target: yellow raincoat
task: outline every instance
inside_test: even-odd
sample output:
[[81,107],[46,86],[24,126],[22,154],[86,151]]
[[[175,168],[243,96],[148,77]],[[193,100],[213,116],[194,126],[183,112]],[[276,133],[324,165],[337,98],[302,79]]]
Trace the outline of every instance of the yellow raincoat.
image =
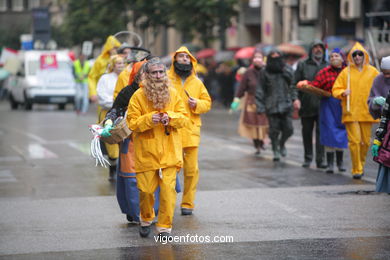
[[[181,138],[177,129],[184,127],[190,123],[182,101],[175,89],[171,88],[170,97],[170,101],[166,108],[162,111],[158,111],[153,108],[152,102],[148,100],[142,86],[135,92],[130,100],[127,112],[127,122],[129,127],[133,132],[133,136],[135,152],[135,173],[161,169],[174,166],[181,169],[183,163]],[[170,119],[168,127],[170,134],[166,136],[164,127],[161,123],[156,125],[152,122],[152,115],[159,112],[166,112]]]
[[[347,67],[340,73],[335,82],[332,89],[332,93],[334,97],[342,100],[342,107],[343,111],[342,122],[352,122],[356,121],[365,122],[378,122],[378,120],[373,119],[368,109],[367,101],[372,85],[374,79],[379,73],[374,66],[369,65],[369,56],[367,52],[361,44],[357,42],[350,51],[347,58],[350,68]],[[352,53],[357,50],[361,50],[364,54],[364,66],[361,72],[353,62]],[[348,73],[350,73],[350,87],[351,91],[350,96],[350,112],[348,113],[346,109],[346,97],[342,97],[342,93],[347,89]]]
[[113,36],[109,36],[106,41],[103,47],[103,49],[101,53],[94,63],[94,64],[88,76],[89,97],[98,95],[97,94],[96,90],[97,86],[97,83],[99,79],[106,71],[107,67],[110,57],[109,51],[114,48],[119,46],[122,44]]
[[[366,51],[361,44],[357,42],[353,47],[348,55],[347,61],[348,59],[349,66],[343,69],[337,78],[332,89],[332,93],[335,98],[341,99],[343,112],[342,121],[345,125],[348,137],[348,144],[351,156],[352,166],[351,172],[354,177],[361,178],[364,172],[364,167],[368,149],[370,144],[371,132],[372,123],[379,121],[373,118],[369,112],[367,101],[369,96],[372,84],[374,79],[379,73],[374,67],[369,64],[369,57]],[[353,60],[352,53],[360,49],[364,54],[364,64],[361,71],[359,69],[355,64]],[[350,111],[347,111],[347,97],[342,96],[348,85],[348,79],[350,83],[350,92],[349,96],[350,102]]]
[[[183,84],[181,77],[175,73],[173,65],[170,68],[168,72],[168,76],[171,82],[180,95],[184,103],[185,108],[188,113],[192,123],[191,127],[180,129],[180,132],[182,136],[183,143],[183,147],[198,147],[200,142],[200,135],[201,119],[200,115],[209,111],[211,107],[211,99],[204,85],[201,80],[196,77],[195,72],[197,65],[197,60],[192,55],[187,48],[183,46],[178,49],[173,56],[172,60],[172,64],[173,64],[175,55],[180,52],[185,52],[190,56],[191,62],[194,68],[192,74],[187,78]],[[197,100],[197,104],[195,109],[190,109],[188,102],[189,97],[187,96],[186,92],[193,98]]]
[[[168,72],[168,76],[171,82],[184,101],[185,108],[189,115],[191,122],[188,127],[179,130],[182,138],[183,146],[183,157],[184,163],[183,167],[184,175],[184,188],[181,208],[192,209],[194,208],[194,204],[197,184],[199,179],[198,154],[198,148],[200,141],[200,137],[201,119],[200,115],[209,111],[211,107],[211,99],[202,81],[196,76],[195,71],[197,71],[197,60],[192,55],[187,48],[183,46],[178,49],[174,54],[172,58],[172,65]],[[192,74],[183,81],[181,77],[174,70],[174,64],[176,53],[184,52],[189,55],[193,67]],[[197,100],[197,104],[195,109],[191,109],[188,102],[189,96]]]
[[122,89],[127,86],[129,82],[129,78],[131,73],[132,68],[132,64],[128,64],[125,69],[119,74],[117,82],[115,87],[113,96],[114,100],[115,100],[117,96]]

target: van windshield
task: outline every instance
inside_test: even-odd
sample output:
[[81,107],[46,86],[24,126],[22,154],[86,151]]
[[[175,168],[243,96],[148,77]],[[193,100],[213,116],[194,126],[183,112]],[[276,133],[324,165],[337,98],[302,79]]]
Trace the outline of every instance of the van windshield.
[[[40,67],[40,62],[36,60],[34,60],[28,62],[27,71],[28,69],[27,74],[28,75],[30,76],[38,74],[36,73],[41,70]],[[58,66],[58,70],[71,70],[71,64],[68,63],[64,61],[57,61]]]

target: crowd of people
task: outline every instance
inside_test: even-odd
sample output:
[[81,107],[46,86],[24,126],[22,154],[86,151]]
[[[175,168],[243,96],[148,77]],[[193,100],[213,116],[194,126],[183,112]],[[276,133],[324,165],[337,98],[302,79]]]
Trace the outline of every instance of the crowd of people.
[[[180,170],[183,169],[183,193],[180,207],[182,216],[192,215],[195,205],[195,198],[199,176],[198,156],[201,130],[201,115],[209,111],[216,97],[208,91],[207,84],[211,82],[198,75],[198,61],[186,47],[182,46],[173,54],[171,66],[168,70],[163,62],[148,51],[144,57],[135,60],[131,52],[131,47],[109,36],[101,54],[91,68],[82,55],[74,64],[74,71],[80,94],[76,108],[79,113],[85,113],[88,106],[85,96],[88,83],[89,100],[98,103],[98,122],[104,126],[101,137],[109,137],[116,123],[124,119],[132,133],[118,144],[103,144],[111,165],[109,175],[111,180],[116,179],[116,195],[121,210],[129,222],[140,224],[139,233],[141,237],[148,237],[152,230],[152,224],[157,216],[156,230],[159,236],[170,236],[177,194],[182,191],[179,180]],[[307,58],[298,62],[295,70],[285,60],[282,52],[277,49],[271,49],[265,58],[261,50],[255,50],[249,67],[238,68],[234,76],[237,82],[235,94],[225,100],[233,111],[241,108],[239,134],[253,141],[256,155],[261,153],[269,136],[273,153],[273,161],[279,161],[287,155],[286,143],[294,130],[292,121],[294,112],[298,112],[301,121],[304,152],[302,167],[308,168],[315,158],[317,168],[326,169],[326,173],[334,173],[334,158],[339,172],[347,171],[343,163],[344,151],[349,146],[352,164],[351,174],[354,179],[360,179],[364,174],[364,165],[370,144],[372,124],[381,118],[372,149],[373,158],[381,164],[378,171],[377,191],[390,193],[390,176],[388,172],[390,165],[390,152],[388,124],[390,116],[390,57],[382,58],[380,74],[369,62],[369,55],[358,41],[346,56],[341,49],[335,48],[329,52],[329,64],[325,44],[314,40]]]
[[[376,190],[390,193],[390,178],[387,167],[390,166],[390,150],[386,147],[388,143],[386,138],[388,118],[387,97],[389,93],[390,83],[389,61],[390,57],[383,57],[381,64],[381,73],[374,67],[370,65],[370,58],[364,47],[357,41],[346,56],[342,49],[336,48],[329,51],[329,57],[326,57],[327,51],[323,42],[316,40],[312,44],[307,57],[296,64],[296,69],[286,63],[282,53],[276,49],[270,50],[264,63],[262,53],[255,51],[252,59],[252,63],[243,75],[230,108],[234,111],[241,107],[241,113],[238,131],[240,135],[252,140],[256,149],[255,154],[259,154],[268,137],[271,141],[274,161],[278,161],[287,154],[285,143],[294,131],[292,123],[293,114],[297,111],[301,122],[303,146],[304,150],[302,167],[309,168],[314,158],[318,169],[326,169],[326,173],[335,173],[335,160],[339,172],[346,171],[343,158],[345,149],[349,148],[352,165],[351,172],[353,179],[361,179],[364,174],[364,168],[372,136],[371,132],[372,126],[382,116],[372,148],[372,153],[374,160],[380,163],[378,174]],[[315,145],[315,154],[312,150]],[[389,154],[384,153],[389,150]]]

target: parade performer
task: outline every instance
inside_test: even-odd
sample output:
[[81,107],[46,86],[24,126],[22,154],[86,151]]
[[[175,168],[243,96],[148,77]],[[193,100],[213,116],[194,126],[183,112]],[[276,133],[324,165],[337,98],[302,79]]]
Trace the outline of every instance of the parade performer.
[[259,88],[260,75],[264,66],[262,51],[255,50],[252,60],[252,66],[248,69],[247,69],[242,78],[239,85],[233,101],[230,107],[232,111],[236,111],[238,109],[240,102],[240,98],[242,98],[243,106],[240,117],[238,131],[241,136],[251,139],[256,150],[255,154],[259,156],[261,149],[264,149],[264,140],[266,139],[268,130],[268,121],[265,113],[258,114],[255,100],[256,88]]
[[[326,168],[324,161],[324,148],[321,144],[320,139],[319,116],[320,97],[314,94],[301,91],[299,91],[298,95],[301,105],[299,112],[299,116],[301,117],[302,131],[302,136],[304,147],[304,162],[301,166],[306,168],[309,167],[313,159],[313,131],[315,128],[315,156],[317,168]],[[305,80],[312,81],[317,73],[328,65],[325,59],[325,46],[323,42],[319,40],[316,40],[312,43],[308,58],[299,62],[294,77],[294,87],[300,81]]]
[[291,86],[293,75],[292,69],[284,62],[280,52],[277,50],[271,50],[267,57],[267,62],[264,73],[260,78],[260,85],[257,89],[256,94],[256,98],[257,112],[261,114],[266,113],[269,124],[269,136],[271,140],[272,148],[274,156],[273,161],[279,161],[281,156],[285,157],[287,154],[285,144],[289,137],[293,135],[292,115],[293,107],[297,107],[298,110],[300,104],[297,95],[296,89]]
[[183,160],[181,138],[178,128],[187,127],[190,123],[184,104],[178,93],[174,88],[170,87],[164,64],[158,58],[154,58],[145,63],[144,78],[140,85],[140,89],[135,92],[130,100],[127,113],[127,120],[129,128],[133,131],[133,136],[135,156],[135,167],[137,184],[140,194],[140,228],[139,232],[141,237],[146,237],[150,234],[152,221],[155,217],[155,213],[153,207],[155,201],[154,194],[155,190],[160,186],[160,205],[156,229],[160,236],[167,236],[171,233],[174,211],[176,200],[176,189],[175,191],[177,171],[183,166]]
[[369,112],[367,102],[370,90],[374,79],[379,73],[374,67],[369,64],[369,57],[367,52],[359,42],[356,42],[350,51],[347,58],[348,66],[342,70],[335,82],[332,89],[332,93],[335,98],[341,99],[343,112],[342,121],[345,125],[348,137],[348,144],[350,151],[352,163],[352,167],[351,171],[354,179],[360,179],[364,173],[364,167],[368,148],[370,144],[371,130],[372,124],[379,121],[373,118]]
[[390,138],[389,134],[390,128],[389,130],[390,108],[390,91],[389,91],[386,99],[384,104],[381,118],[379,126],[376,131],[376,137],[373,142],[372,150],[372,154],[376,160],[379,164],[379,166],[376,181],[376,192],[385,192],[390,194],[390,161],[388,156],[382,156],[382,150],[379,156],[379,149],[384,149],[383,153],[388,155],[390,150],[390,144],[389,140]]
[[197,61],[187,48],[182,45],[174,54],[172,58],[172,64],[168,72],[168,76],[173,86],[177,91],[184,102],[185,108],[190,118],[192,123],[189,127],[180,129],[179,131],[181,135],[183,144],[183,154],[184,164],[183,168],[184,176],[184,187],[181,208],[182,215],[191,215],[195,206],[194,203],[196,190],[199,178],[198,155],[198,149],[200,141],[201,118],[200,115],[209,111],[211,107],[211,99],[206,88],[200,79],[198,79],[195,73],[195,69],[197,65]]
[[[103,121],[108,111],[112,107],[114,99],[113,98],[113,93],[114,89],[118,76],[124,67],[124,62],[122,57],[118,55],[113,55],[110,59],[108,66],[108,73],[104,74],[99,80],[97,85],[97,89],[98,101],[101,108],[99,115],[99,122]],[[119,155],[119,149],[118,144],[112,144],[104,143],[110,162],[109,180],[114,180],[115,176],[116,166],[116,160]]]
[[[101,53],[95,61],[93,66],[88,76],[89,96],[91,101],[93,102],[97,102],[97,97],[96,90],[98,81],[102,75],[106,72],[108,63],[110,59],[110,56],[117,54],[117,48],[122,44],[113,36],[109,36],[106,41],[103,47],[103,49]],[[99,110],[98,113],[99,115]]]
[[374,80],[370,93],[368,100],[369,110],[374,119],[380,118],[382,108],[386,100],[386,96],[390,89],[390,56],[382,57],[381,64],[381,73]]
[[[342,112],[341,107],[341,101],[331,96],[326,98],[325,96],[321,98],[320,105],[320,143],[325,146],[327,165],[326,173],[334,173],[334,155],[336,152],[336,163],[339,171],[342,172],[346,171],[343,165],[343,149],[348,148],[348,142],[346,130],[344,125],[341,121]],[[330,57],[330,65],[318,72],[314,80],[312,81],[302,81],[297,84],[304,84],[316,87],[331,93],[334,82],[339,74],[345,66],[344,59],[345,55],[338,47],[332,50]]]

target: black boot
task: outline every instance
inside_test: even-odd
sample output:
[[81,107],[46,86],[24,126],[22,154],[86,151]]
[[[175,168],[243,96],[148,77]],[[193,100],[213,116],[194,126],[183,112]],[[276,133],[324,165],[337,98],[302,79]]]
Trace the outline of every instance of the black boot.
[[339,172],[344,172],[347,170],[344,168],[343,161],[343,151],[336,151],[336,161]]
[[280,143],[280,153],[282,157],[286,157],[287,155],[287,151],[285,145],[285,143]]
[[255,155],[259,155],[260,153],[260,140],[258,139],[253,139],[254,146],[256,150]]
[[326,173],[334,173],[334,152],[327,152],[326,155],[327,162],[327,166]]
[[280,155],[281,157],[280,151],[279,140],[275,138],[276,139],[271,139],[272,147],[274,156],[273,161],[280,161]]
[[113,165],[109,166],[109,176],[108,180],[111,181],[115,181],[116,171],[116,165]]

